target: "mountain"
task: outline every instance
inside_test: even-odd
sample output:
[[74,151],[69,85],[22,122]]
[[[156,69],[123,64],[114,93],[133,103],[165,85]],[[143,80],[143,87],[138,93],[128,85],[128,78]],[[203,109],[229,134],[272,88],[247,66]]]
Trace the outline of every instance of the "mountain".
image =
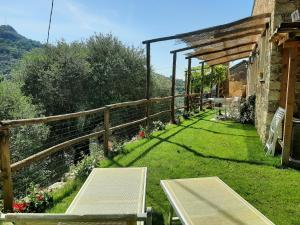
[[14,64],[20,59],[23,54],[35,48],[43,46],[40,42],[31,40],[17,33],[17,31],[12,27],[8,25],[0,25],[0,75],[2,74],[6,77],[10,72]]

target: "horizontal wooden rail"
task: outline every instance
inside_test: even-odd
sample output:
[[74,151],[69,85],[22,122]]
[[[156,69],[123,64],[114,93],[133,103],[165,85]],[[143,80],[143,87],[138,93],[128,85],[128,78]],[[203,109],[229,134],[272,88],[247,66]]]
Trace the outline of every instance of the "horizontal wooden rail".
[[97,137],[104,134],[104,130],[102,130],[97,132],[96,132],[86,135],[76,138],[66,141],[57,145],[51,147],[40,152],[30,156],[27,158],[17,162],[11,165],[11,171],[14,172],[23,168],[28,165],[32,163],[43,159],[50,155],[55,153],[59,151],[64,148],[71,146],[84,140],[89,139],[93,137]]
[[119,103],[109,105],[105,106],[110,109],[125,108],[125,107],[134,106],[145,104],[149,103],[148,102],[148,100],[147,99],[144,99],[140,100],[127,102]]
[[172,111],[170,110],[167,110],[163,111],[153,114],[148,117],[153,118],[166,113],[170,113]]
[[186,94],[179,94],[174,96],[175,98],[182,97],[186,97]]
[[193,93],[188,95],[186,94],[179,94],[174,96],[175,98],[182,97],[186,97],[190,96],[191,97],[199,96],[202,94],[198,93]]
[[175,110],[178,110],[187,108],[188,107],[185,106],[181,107],[175,108]]
[[147,119],[145,116],[144,118],[134,121],[119,125],[112,127],[109,129],[112,131],[118,130],[129,126],[141,123],[147,120]]
[[167,97],[153,98],[152,97],[149,101],[152,103],[155,103],[163,101],[171,100],[172,98],[172,96],[167,96]]
[[50,122],[55,121],[63,120],[68,119],[75,118],[92,114],[97,113],[104,112],[105,108],[106,107],[102,107],[100,108],[84,111],[82,111],[74,113],[60,115],[52,116],[38,118],[24,119],[12,120],[8,120],[0,121],[0,128],[6,126],[10,127],[14,127],[26,125],[38,124]]
[[104,112],[106,108],[112,109],[125,108],[131,106],[135,106],[145,104],[154,103],[163,101],[167,100],[171,100],[172,96],[168,96],[166,97],[156,98],[148,99],[150,100],[145,99],[134,101],[119,103],[108,105],[100,108],[72,113],[60,115],[36,118],[24,119],[10,120],[6,120],[0,121],[0,130],[5,128],[6,127],[15,127],[27,125],[40,124],[50,122],[75,118],[92,114],[97,113]]

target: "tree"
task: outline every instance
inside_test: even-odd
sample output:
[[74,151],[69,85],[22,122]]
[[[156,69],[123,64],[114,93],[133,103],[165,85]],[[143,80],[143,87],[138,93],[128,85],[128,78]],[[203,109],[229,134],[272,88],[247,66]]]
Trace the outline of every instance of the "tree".
[[86,90],[88,89],[89,73],[89,65],[86,60],[87,58],[87,52],[85,46],[76,42],[69,44],[62,41],[55,46],[50,45],[44,48],[36,49],[25,55],[13,72],[13,78],[22,85],[22,90],[27,96],[31,96],[34,104],[40,104],[44,106],[47,115],[52,115],[73,112],[87,107],[87,101]]
[[223,83],[227,78],[227,75],[228,67],[223,65],[218,65],[214,66],[214,70],[212,70],[212,69],[209,65],[205,64],[204,67],[204,75],[202,75],[202,65],[194,67],[192,67],[192,87],[194,91],[195,92],[199,93],[201,88],[202,84],[204,85],[204,90],[205,92],[209,92],[211,91],[211,87],[215,85],[217,87]]
[[[3,120],[11,119],[30,118],[36,117],[40,116],[43,111],[37,106],[33,105],[30,97],[24,96],[19,85],[10,81],[4,81],[0,83],[0,119]],[[49,134],[49,130],[47,126],[43,125],[34,125],[30,126],[23,126],[15,128],[10,128],[10,142],[11,158],[12,162],[16,162],[36,153],[39,152],[45,141],[46,141]],[[22,170],[18,174],[15,178],[16,182],[15,186],[15,190],[20,192],[24,191],[24,186],[22,189],[23,182],[26,180],[33,181],[37,181],[43,178],[46,172],[44,168],[40,165],[32,165],[34,166],[27,167]]]

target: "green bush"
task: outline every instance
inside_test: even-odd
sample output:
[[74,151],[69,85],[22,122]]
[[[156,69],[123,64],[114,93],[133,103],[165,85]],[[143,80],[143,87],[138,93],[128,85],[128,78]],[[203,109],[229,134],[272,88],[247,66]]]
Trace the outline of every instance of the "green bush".
[[76,179],[83,180],[85,180],[94,168],[98,167],[100,161],[103,156],[102,146],[101,148],[98,144],[95,143],[90,146],[91,151],[90,155],[84,157],[78,164],[71,167],[71,173],[73,173]]
[[153,121],[153,130],[156,131],[164,130],[166,126],[165,125],[162,121]]
[[256,97],[255,95],[251,95],[241,104],[240,113],[240,117],[239,119],[241,123],[246,124],[254,124],[255,120],[255,103]]

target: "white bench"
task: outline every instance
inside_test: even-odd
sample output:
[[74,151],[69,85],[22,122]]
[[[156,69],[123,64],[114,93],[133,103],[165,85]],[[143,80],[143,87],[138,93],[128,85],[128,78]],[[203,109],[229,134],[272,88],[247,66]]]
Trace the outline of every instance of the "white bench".
[[[217,177],[208,177],[206,178],[178,179],[172,180],[165,180],[161,181],[161,185],[171,205],[170,209],[169,224],[172,224],[173,221],[179,219],[183,225],[215,225],[219,224],[226,225],[275,225],[261,213]],[[173,211],[178,216],[173,218]]]
[[18,214],[14,213],[2,215],[2,221],[8,221],[13,222],[18,225],[35,225],[78,224],[109,225],[107,224],[120,225],[133,225],[142,224],[151,225],[152,221],[151,208],[146,209],[145,206],[146,184],[146,168],[98,168],[93,170],[67,210],[65,214]]

